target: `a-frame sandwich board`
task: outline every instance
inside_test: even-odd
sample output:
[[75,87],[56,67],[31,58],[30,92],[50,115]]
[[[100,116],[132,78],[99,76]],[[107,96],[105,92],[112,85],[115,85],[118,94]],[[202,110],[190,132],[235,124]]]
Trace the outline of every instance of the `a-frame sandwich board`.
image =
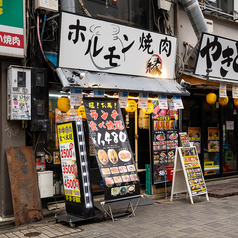
[[177,147],[176,149],[174,167],[173,180],[172,184],[171,197],[171,201],[173,200],[173,196],[176,194],[183,193],[185,192],[189,195],[191,203],[194,204],[193,200],[193,196],[204,195],[205,193],[207,201],[209,201],[209,199],[201,167],[198,155],[196,149],[196,147]]

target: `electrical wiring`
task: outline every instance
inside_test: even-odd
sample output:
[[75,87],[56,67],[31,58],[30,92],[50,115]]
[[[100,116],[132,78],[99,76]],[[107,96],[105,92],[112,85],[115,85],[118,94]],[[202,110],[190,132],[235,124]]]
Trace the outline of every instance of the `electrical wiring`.
[[39,14],[37,14],[37,35],[40,48],[40,49],[45,60],[47,63],[47,59],[44,53],[41,42],[40,38],[39,23]]
[[184,68],[184,63],[182,58],[177,54],[175,55],[180,59],[181,63],[181,66],[177,68],[179,69],[176,71],[176,79],[177,79],[183,74]]
[[[155,14],[155,10],[154,5],[152,0],[153,15],[154,24],[155,24],[158,29],[159,33],[161,33],[161,30],[157,22],[156,21]],[[158,19],[158,23],[160,18],[160,16]]]
[[44,150],[46,153],[50,155],[51,160],[46,159],[47,163],[51,163],[53,161],[53,157],[51,153],[44,148]]
[[84,14],[90,17],[93,17],[91,15],[85,7],[83,1],[84,0],[78,0],[80,7]]

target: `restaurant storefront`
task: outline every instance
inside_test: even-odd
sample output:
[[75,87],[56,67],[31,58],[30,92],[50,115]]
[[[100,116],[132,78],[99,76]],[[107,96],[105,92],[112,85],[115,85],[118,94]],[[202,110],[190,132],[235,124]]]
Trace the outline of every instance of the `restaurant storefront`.
[[194,74],[184,74],[183,79],[191,83],[191,87],[189,90],[191,94],[189,98],[183,98],[184,108],[182,115],[182,130],[188,132],[189,138],[198,149],[201,162],[204,172],[205,178],[211,178],[237,175],[238,170],[237,165],[237,140],[238,136],[237,131],[237,101],[236,56],[236,42],[232,40],[208,34],[204,34],[201,43],[196,66]]
[[[173,103],[168,104],[167,101],[177,100],[181,102],[181,96],[189,96],[189,93],[173,79],[175,63],[176,47],[176,37],[169,36],[112,23],[98,20],[64,12],[62,12],[61,21],[61,31],[59,60],[56,72],[61,82],[64,93],[60,93],[55,91],[50,91],[49,107],[51,116],[50,121],[50,129],[47,137],[51,139],[48,144],[49,150],[59,157],[58,144],[55,127],[57,123],[74,120],[80,117],[79,114],[83,117],[86,130],[85,139],[87,146],[90,165],[92,188],[94,193],[102,191],[105,184],[100,173],[96,159],[97,155],[94,152],[92,141],[95,139],[91,137],[84,113],[78,113],[83,106],[83,102],[84,98],[107,98],[108,101],[113,98],[119,99],[119,101],[128,136],[135,160],[136,167],[141,184],[145,184],[145,164],[150,164],[154,157],[151,153],[151,149],[153,144],[151,132],[150,112],[147,113],[147,104],[153,102],[158,102],[159,96],[167,108],[164,112],[168,111],[168,115],[163,115],[160,120],[167,120],[171,117],[171,125],[165,128],[165,130],[172,129],[179,126],[177,114],[172,116],[169,113]],[[59,98],[63,96],[70,97],[70,107],[67,111],[59,110]],[[63,184],[60,164],[47,165],[48,169],[54,169],[56,171],[55,179]],[[130,109],[134,106],[128,106],[128,102],[134,102],[135,102],[134,110]],[[159,161],[164,164],[168,163],[167,159],[166,161]],[[179,108],[172,109],[178,112]],[[61,193],[59,188],[56,193]]]

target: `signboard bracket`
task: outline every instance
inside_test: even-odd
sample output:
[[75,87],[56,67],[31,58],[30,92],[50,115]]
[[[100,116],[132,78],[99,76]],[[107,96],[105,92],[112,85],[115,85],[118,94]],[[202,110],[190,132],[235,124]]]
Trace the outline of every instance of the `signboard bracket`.
[[[127,210],[123,212],[119,212],[118,214],[112,212],[112,210],[111,203],[116,201],[109,201],[111,202],[103,201],[102,200],[101,205],[103,209],[104,213],[104,219],[107,215],[108,216],[112,219],[113,222],[118,219],[121,218],[127,218],[131,216],[135,216],[135,211],[138,205],[140,200],[143,195],[137,195],[139,196],[134,196],[132,197],[133,199],[138,198],[138,199],[135,205],[133,206],[131,199],[129,199],[129,204],[128,202]],[[106,203],[108,206],[108,211],[106,208]],[[130,209],[131,211],[128,210]]]

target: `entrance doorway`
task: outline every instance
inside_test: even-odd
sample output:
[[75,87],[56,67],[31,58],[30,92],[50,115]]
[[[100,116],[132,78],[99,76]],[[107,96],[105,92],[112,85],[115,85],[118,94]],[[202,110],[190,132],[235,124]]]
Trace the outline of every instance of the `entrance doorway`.
[[206,94],[203,96],[193,96],[188,99],[184,98],[184,109],[182,112],[182,131],[184,132],[195,131],[200,133],[200,138],[195,144],[200,146],[200,153],[198,152],[199,157],[204,174],[205,177],[209,178],[237,174],[237,136],[237,110],[231,97],[229,103],[222,107],[218,102],[210,106],[206,101]]

